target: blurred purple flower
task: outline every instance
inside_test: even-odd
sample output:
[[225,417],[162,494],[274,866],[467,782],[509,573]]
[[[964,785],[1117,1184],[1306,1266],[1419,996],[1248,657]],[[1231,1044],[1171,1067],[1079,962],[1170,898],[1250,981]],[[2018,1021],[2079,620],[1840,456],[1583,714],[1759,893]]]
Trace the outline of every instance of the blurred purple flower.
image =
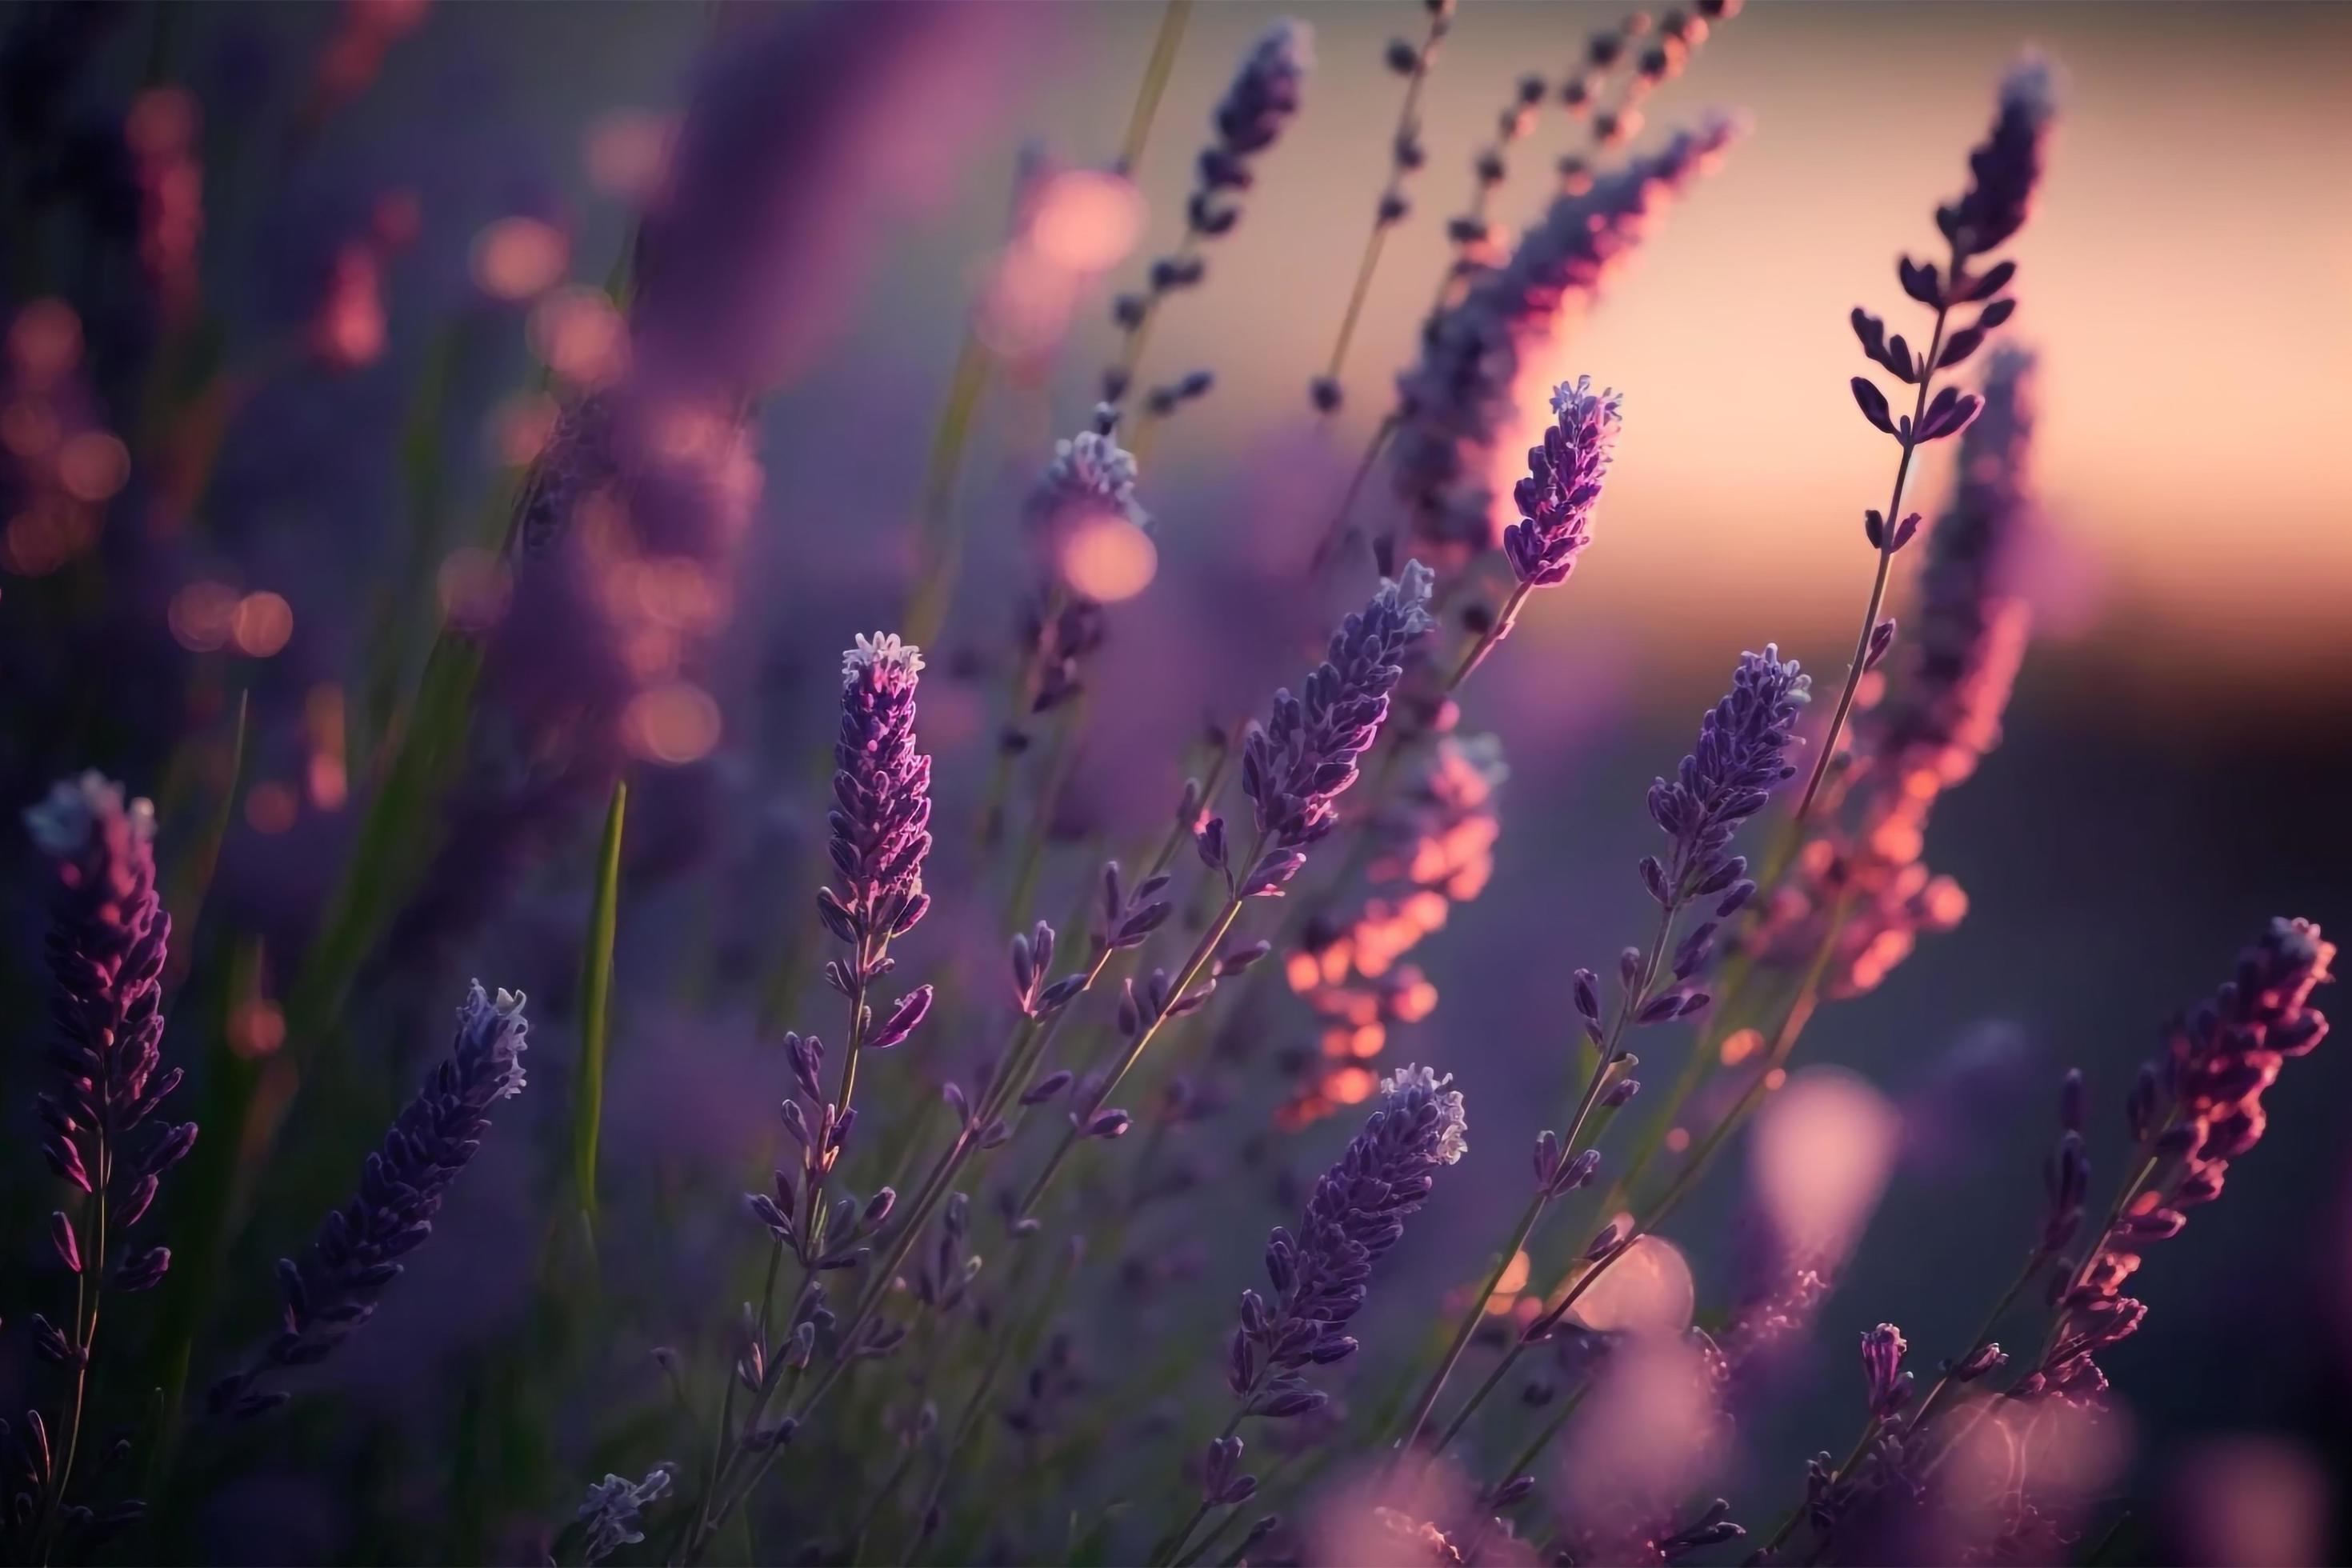
[[1475,277],[1460,300],[1438,310],[1423,330],[1419,361],[1399,377],[1398,425],[1391,454],[1396,491],[1411,512],[1416,539],[1448,564],[1492,546],[1498,538],[1486,479],[1492,450],[1511,416],[1521,369],[1531,349],[1550,334],[1563,313],[1595,298],[1612,266],[1636,246],[1666,202],[1707,168],[1736,134],[1731,122],[1718,121],[1676,135],[1666,147],[1597,181],[1586,193],[1562,197],[1524,235],[1507,262]]

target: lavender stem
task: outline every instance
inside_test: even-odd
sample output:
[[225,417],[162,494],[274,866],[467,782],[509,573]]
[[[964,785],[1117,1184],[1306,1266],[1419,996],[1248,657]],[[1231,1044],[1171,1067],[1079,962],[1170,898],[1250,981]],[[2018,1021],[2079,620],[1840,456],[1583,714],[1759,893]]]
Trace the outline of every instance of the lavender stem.
[[[1838,742],[1854,700],[1878,623],[1890,578],[1904,492],[1913,456],[1924,441],[1921,431],[1953,301],[1946,298],[1937,310],[1930,342],[1923,363],[1928,368],[1919,381],[1914,413],[1903,438],[1885,527],[1881,531],[1874,579],[1849,669],[1792,821],[1798,826],[1805,822],[1837,751]],[[1952,247],[1948,277],[1957,281],[1965,258],[1957,242]]]
[[[1073,1115],[1069,1127],[1018,1205],[1012,1223],[1017,1224],[1032,1216],[1039,1201],[1084,1133],[1089,1119],[1101,1109],[1142,1057],[1171,1015],[1164,1007],[1138,1035],[1117,1068],[1089,1098],[1085,1109]],[[1171,1002],[1183,998],[1202,974],[1239,915],[1246,896],[1230,891],[1219,916],[1207,927],[1168,993]],[[1262,829],[1240,865],[1254,866],[1264,850],[1267,836]]]

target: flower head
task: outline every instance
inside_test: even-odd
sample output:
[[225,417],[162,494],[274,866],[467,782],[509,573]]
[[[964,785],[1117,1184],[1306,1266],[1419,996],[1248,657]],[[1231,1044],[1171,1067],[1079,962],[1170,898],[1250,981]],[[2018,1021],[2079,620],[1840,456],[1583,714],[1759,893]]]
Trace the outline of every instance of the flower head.
[[1386,1105],[1396,1106],[1424,1095],[1437,1104],[1440,1112],[1437,1157],[1444,1164],[1455,1164],[1466,1152],[1466,1118],[1463,1093],[1447,1088],[1454,1080],[1450,1073],[1440,1078],[1433,1068],[1408,1064],[1381,1081],[1381,1088]]
[[908,931],[929,905],[920,883],[929,847],[930,758],[915,751],[916,694],[924,664],[919,649],[891,633],[860,634],[844,655],[841,722],[835,748],[835,805],[829,816],[831,859],[845,884],[842,891],[821,888],[818,910],[829,929],[843,941],[860,947]]
[[1883,1322],[1861,1336],[1861,1355],[1865,1373],[1867,1404],[1873,1416],[1883,1421],[1894,1417],[1908,1400],[1914,1379],[1901,1366],[1907,1351],[1907,1343],[1898,1326]]
[[1152,519],[1135,499],[1139,472],[1137,461],[1111,435],[1091,429],[1056,442],[1054,455],[1032,489],[1025,509],[1032,529],[1057,530],[1087,518],[1111,516],[1139,529],[1149,529]]
[[1202,176],[1206,185],[1245,187],[1251,178],[1243,161],[1271,145],[1299,107],[1304,79],[1314,64],[1311,26],[1290,17],[1272,23],[1254,42],[1212,118],[1217,140],[1202,156]]
[[641,1481],[632,1482],[624,1477],[608,1473],[603,1481],[590,1488],[588,1499],[575,1516],[583,1531],[583,1553],[584,1563],[597,1564],[623,1546],[644,1541],[643,1510],[669,1493],[675,1467],[666,1464],[654,1467]]
[[1522,519],[1505,531],[1503,550],[1520,583],[1534,586],[1563,582],[1572,572],[1576,556],[1589,542],[1588,524],[1609,467],[1621,425],[1621,398],[1612,389],[1593,393],[1589,375],[1558,385],[1550,402],[1555,421],[1545,430],[1542,444],[1528,452],[1529,477],[1518,482],[1514,496]]
[[1653,888],[1662,902],[1679,903],[1693,893],[1723,891],[1738,878],[1724,852],[1738,826],[1762,808],[1770,790],[1794,774],[1794,766],[1786,760],[1798,714],[1810,696],[1810,680],[1797,661],[1780,659],[1773,644],[1760,653],[1744,652],[1736,669],[1732,690],[1706,715],[1695,750],[1684,759],[1674,780],[1655,779],[1648,793],[1649,814],[1673,842],[1671,863]]
[[1269,892],[1289,880],[1305,862],[1304,849],[1328,833],[1337,816],[1336,801],[1356,779],[1359,760],[1378,738],[1408,649],[1435,624],[1428,610],[1434,575],[1418,562],[1408,562],[1396,580],[1386,580],[1362,611],[1349,614],[1330,640],[1327,659],[1308,674],[1301,697],[1279,690],[1265,725],[1253,725],[1244,743],[1243,782],[1266,847],[1264,857],[1246,877],[1246,891]]
[[1228,1383],[1263,1415],[1293,1416],[1319,1407],[1325,1397],[1293,1376],[1299,1368],[1340,1360],[1353,1352],[1357,1342],[1341,1331],[1363,1304],[1370,1268],[1402,1237],[1404,1220],[1425,1202],[1436,1170],[1462,1157],[1465,1122],[1462,1096],[1429,1068],[1407,1067],[1385,1080],[1381,1102],[1336,1163],[1318,1181],[1297,1237],[1278,1226],[1269,1236],[1265,1262],[1275,1298],[1270,1306],[1254,1291],[1244,1292],[1241,1321],[1229,1352]]
[[881,667],[883,673],[877,677],[877,681],[903,681],[910,686],[925,667],[919,647],[904,642],[897,634],[879,632],[872,635],[856,634],[852,647],[845,651],[843,660],[843,680],[845,687],[856,685],[866,670]]
[[[165,1123],[134,1148],[129,1141],[182,1081],[180,1068],[159,1071],[163,1028],[160,985],[172,925],[156,891],[153,808],[94,771],[58,784],[24,816],[30,836],[51,861],[54,876],[47,950],[58,1038],[49,1056],[59,1075],[38,1099],[45,1159],[62,1180],[107,1200],[113,1226],[127,1229],[148,1211],[162,1174],[191,1151],[196,1125]],[[105,1269],[115,1289],[146,1289],[162,1279],[172,1255],[163,1247],[122,1250],[115,1256],[81,1258],[77,1246],[66,1260],[76,1271]],[[107,1244],[104,1229],[92,1229],[92,1239]]]
[[369,1156],[358,1192],[347,1205],[327,1215],[306,1261],[282,1260],[278,1267],[285,1326],[252,1367],[223,1381],[211,1393],[215,1409],[241,1415],[257,1415],[279,1404],[284,1395],[254,1392],[254,1385],[268,1370],[302,1365],[325,1358],[373,1313],[380,1295],[404,1271],[400,1259],[429,1238],[434,1220],[459,1173],[471,1162],[490,1125],[488,1113],[495,1103],[520,1093],[527,1082],[521,1062],[529,1027],[523,994],[501,990],[490,994],[477,981],[460,1006],[449,1056],[439,1064]]
[[[2161,1058],[2145,1068],[2126,1104],[2133,1136],[2151,1165],[2139,1196],[2100,1237],[2060,1298],[2057,1330],[2037,1369],[2017,1386],[2020,1394],[2095,1403],[2107,1388],[2095,1355],[2137,1331],[2147,1313],[2146,1304],[2122,1294],[2148,1247],[2180,1233],[2189,1209],[2219,1199],[2231,1162],[2251,1151],[2267,1128],[2263,1093],[2274,1082],[2285,1060],[2310,1053],[2327,1034],[2327,1019],[2308,1003],[2313,990],[2329,981],[2336,947],[2308,920],[2276,918],[2240,956],[2235,973],[2209,1001],[2172,1026]],[[2064,1128],[2053,1184],[2053,1237],[2087,1179],[2077,1127]],[[2061,1102],[2065,1121],[2076,1120],[2081,1095],[2071,1088]]]
[[2001,84],[1996,118],[1985,142],[1970,153],[1970,182],[1958,201],[1937,210],[1937,225],[1962,255],[1977,255],[1991,250],[2014,235],[2025,223],[2042,171],[2043,144],[2056,112],[2055,72],[2048,60],[2031,54],[2014,64]]

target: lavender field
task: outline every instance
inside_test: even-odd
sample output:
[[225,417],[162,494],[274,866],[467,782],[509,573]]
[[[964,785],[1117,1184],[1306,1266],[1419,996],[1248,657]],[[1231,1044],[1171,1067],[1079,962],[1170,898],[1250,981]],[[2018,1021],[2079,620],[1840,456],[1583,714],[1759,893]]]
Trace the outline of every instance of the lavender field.
[[2352,478],[2339,458],[2352,363],[2352,204],[2341,171],[2352,9],[2332,5],[1578,4],[1563,0],[843,0],[575,4],[16,0],[0,30],[0,1562],[959,1564],[2326,1563],[2352,1556],[2352,1068],[2328,1029],[2336,934],[2352,920]]

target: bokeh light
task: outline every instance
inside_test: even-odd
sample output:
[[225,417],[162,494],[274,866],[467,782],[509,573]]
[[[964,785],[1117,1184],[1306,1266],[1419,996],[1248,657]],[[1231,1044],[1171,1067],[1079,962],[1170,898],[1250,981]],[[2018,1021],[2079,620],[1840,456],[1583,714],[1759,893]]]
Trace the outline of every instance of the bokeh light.
[[629,701],[622,721],[623,738],[636,755],[666,765],[681,765],[700,760],[717,746],[721,731],[721,717],[716,701],[697,684],[677,680],[639,693]]
[[478,289],[493,299],[519,302],[537,296],[561,282],[570,265],[570,241],[563,232],[547,222],[527,216],[511,216],[488,224],[476,236],[470,250],[470,272]]
[[1149,534],[1122,518],[1099,516],[1081,520],[1071,527],[1062,547],[1061,563],[1064,578],[1075,591],[1098,603],[1112,604],[1134,597],[1148,586],[1158,571],[1158,552]]

